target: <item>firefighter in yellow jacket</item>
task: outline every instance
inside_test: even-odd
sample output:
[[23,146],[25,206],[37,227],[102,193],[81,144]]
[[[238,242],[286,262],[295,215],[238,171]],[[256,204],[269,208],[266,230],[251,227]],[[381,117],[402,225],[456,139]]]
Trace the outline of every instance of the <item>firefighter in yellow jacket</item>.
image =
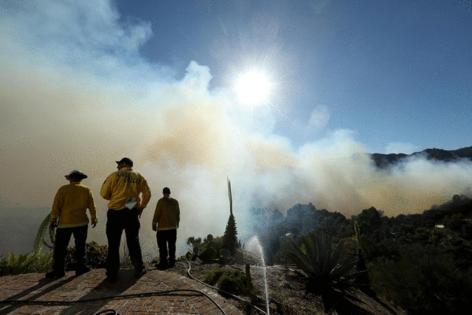
[[89,188],[80,182],[88,176],[83,173],[75,170],[64,176],[70,183],[59,188],[55,196],[50,216],[50,229],[57,227],[55,236],[55,240],[53,256],[53,270],[45,275],[48,278],[56,278],[64,276],[64,264],[67,247],[72,235],[74,236],[76,250],[75,255],[76,263],[75,270],[77,276],[90,270],[85,264],[85,250],[88,226],[89,220],[86,213],[87,208],[90,212],[92,227],[95,227],[97,223],[96,212],[93,196]]
[[173,267],[175,264],[176,244],[177,232],[180,220],[180,210],[178,201],[175,199],[170,197],[171,192],[169,188],[165,187],[163,190],[163,196],[157,203],[153,219],[152,226],[153,230],[157,231],[156,235],[160,259],[158,266],[159,269],[165,269],[169,267]]
[[139,234],[140,224],[139,219],[143,210],[149,202],[151,195],[147,182],[141,174],[133,170],[133,161],[126,157],[116,162],[118,170],[109,175],[106,179],[101,188],[101,195],[104,199],[109,200],[108,205],[106,232],[108,243],[107,270],[107,276],[110,281],[115,281],[118,275],[120,266],[119,249],[122,232],[125,231],[126,239],[130,257],[135,270],[135,276],[139,277],[146,272],[143,262],[139,239]]

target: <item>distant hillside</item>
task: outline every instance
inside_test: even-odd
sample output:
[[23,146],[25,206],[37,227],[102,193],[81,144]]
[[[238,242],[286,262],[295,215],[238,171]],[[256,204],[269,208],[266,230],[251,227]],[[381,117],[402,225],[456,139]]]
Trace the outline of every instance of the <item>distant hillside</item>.
[[410,154],[398,153],[400,154],[381,154],[377,153],[371,154],[371,158],[375,163],[377,167],[382,168],[387,168],[391,166],[404,161],[409,158],[419,157],[423,157],[429,160],[433,160],[445,162],[458,161],[456,160],[464,159],[472,161],[472,146],[466,147],[455,150],[446,150],[434,148],[421,151]]

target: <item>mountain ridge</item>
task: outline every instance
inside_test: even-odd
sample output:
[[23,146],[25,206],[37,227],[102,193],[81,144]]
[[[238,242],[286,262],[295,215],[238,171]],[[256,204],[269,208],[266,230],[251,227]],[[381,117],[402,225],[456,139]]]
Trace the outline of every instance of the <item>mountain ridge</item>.
[[409,154],[401,153],[393,153],[387,154],[375,153],[369,154],[374,163],[378,168],[387,168],[393,166],[397,164],[405,161],[411,158],[417,158],[421,157],[430,160],[444,162],[452,162],[460,160],[467,160],[472,161],[472,146],[451,150],[447,150],[436,148],[430,148],[417,152]]

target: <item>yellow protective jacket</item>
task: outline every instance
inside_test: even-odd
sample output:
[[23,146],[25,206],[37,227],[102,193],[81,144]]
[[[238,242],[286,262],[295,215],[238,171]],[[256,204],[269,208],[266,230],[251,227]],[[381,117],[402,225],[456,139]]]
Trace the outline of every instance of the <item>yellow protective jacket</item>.
[[177,200],[172,198],[166,198],[162,197],[157,203],[153,219],[153,226],[157,226],[155,225],[158,224],[157,230],[166,230],[177,229],[179,225],[180,217],[180,213],[179,204]]
[[146,180],[140,173],[134,171],[130,168],[124,168],[110,174],[103,183],[100,193],[104,199],[109,200],[108,207],[109,209],[118,210],[124,209],[127,201],[134,198],[137,202],[137,206],[145,208],[149,201],[151,196],[150,190]]
[[96,210],[92,193],[90,189],[80,183],[72,183],[61,187],[60,187],[55,196],[51,212],[51,222],[55,222],[58,217],[59,219],[59,223],[58,227],[64,228],[69,227],[75,227],[87,225],[89,221],[86,212],[88,208],[92,219],[96,219]]

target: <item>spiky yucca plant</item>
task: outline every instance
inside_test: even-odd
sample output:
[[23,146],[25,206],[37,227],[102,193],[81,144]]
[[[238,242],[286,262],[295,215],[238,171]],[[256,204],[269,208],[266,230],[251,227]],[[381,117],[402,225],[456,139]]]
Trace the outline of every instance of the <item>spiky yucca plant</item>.
[[331,289],[348,287],[353,284],[355,277],[355,271],[356,259],[350,255],[340,242],[334,243],[331,237],[322,232],[313,233],[303,238],[301,244],[297,244],[291,239],[288,252],[289,259],[307,274],[307,290],[321,293],[325,293]]
[[240,247],[237,237],[237,233],[236,222],[233,213],[232,194],[231,187],[231,183],[228,178],[228,193],[230,209],[230,214],[225,231],[223,238],[223,248],[227,249],[231,254],[235,253],[236,249]]

